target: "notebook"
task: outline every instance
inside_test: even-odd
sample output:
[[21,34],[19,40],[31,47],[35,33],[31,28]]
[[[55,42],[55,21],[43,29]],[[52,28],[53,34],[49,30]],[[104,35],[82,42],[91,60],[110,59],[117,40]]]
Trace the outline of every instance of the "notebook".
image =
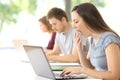
[[31,64],[33,68],[35,73],[39,76],[47,78],[54,80],[58,80],[69,79],[80,79],[87,78],[87,76],[85,75],[78,75],[68,76],[62,77],[59,75],[61,74],[56,71],[53,72],[51,69],[51,67],[45,55],[42,47],[38,46],[24,45],[23,46],[26,52]]

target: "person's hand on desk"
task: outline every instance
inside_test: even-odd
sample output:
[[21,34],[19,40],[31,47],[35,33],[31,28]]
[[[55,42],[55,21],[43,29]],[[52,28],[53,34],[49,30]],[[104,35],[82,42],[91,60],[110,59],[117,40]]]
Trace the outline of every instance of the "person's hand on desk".
[[81,72],[80,73],[81,67],[68,67],[66,68],[65,68],[61,74],[61,76],[62,76],[69,75],[67,76],[75,74],[80,74]]
[[[46,54],[47,59],[50,61],[60,62],[62,61],[56,61],[56,59],[61,58],[59,57],[64,55],[62,54],[59,55],[55,54]],[[65,62],[64,60],[63,62]]]
[[53,60],[51,59],[55,56],[52,54],[46,54],[46,56],[48,60]]

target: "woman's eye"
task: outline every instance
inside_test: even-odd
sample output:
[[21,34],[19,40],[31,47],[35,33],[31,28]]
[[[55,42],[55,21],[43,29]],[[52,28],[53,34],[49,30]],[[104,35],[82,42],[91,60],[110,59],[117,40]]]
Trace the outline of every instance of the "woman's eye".
[[78,23],[78,21],[73,22],[76,23]]

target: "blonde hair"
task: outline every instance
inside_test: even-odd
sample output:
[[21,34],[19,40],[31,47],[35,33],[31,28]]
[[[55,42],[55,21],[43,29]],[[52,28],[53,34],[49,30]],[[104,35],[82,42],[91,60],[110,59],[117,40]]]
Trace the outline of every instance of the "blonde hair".
[[44,16],[37,21],[41,22],[45,25],[46,25],[47,30],[51,33],[52,32],[54,32],[54,30],[53,30],[51,25],[47,19],[46,16]]

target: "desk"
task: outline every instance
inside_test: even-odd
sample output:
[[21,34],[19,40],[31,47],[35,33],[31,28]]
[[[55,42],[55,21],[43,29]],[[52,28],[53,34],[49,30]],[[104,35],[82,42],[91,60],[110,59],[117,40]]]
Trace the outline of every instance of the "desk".
[[[17,54],[14,50],[10,51],[12,50],[9,50],[6,52],[7,51],[3,52],[5,51],[0,51],[0,80],[49,80],[51,79],[47,79],[42,77],[38,77],[34,72],[30,63],[26,63],[21,61],[20,56],[20,54]],[[85,80],[92,80],[90,79],[95,80],[102,80],[100,79],[94,79],[90,77],[87,78],[89,79],[84,79]],[[80,79],[80,80],[84,80],[82,79]]]

